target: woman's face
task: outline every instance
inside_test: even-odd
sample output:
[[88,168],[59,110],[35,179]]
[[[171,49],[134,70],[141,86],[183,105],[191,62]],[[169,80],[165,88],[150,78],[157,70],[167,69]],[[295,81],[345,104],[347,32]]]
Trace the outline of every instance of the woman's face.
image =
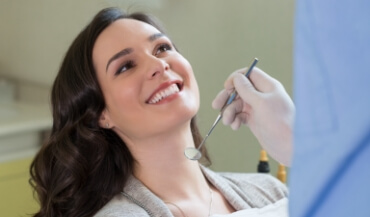
[[127,142],[134,142],[138,139],[145,139],[183,127],[190,124],[190,119],[197,113],[199,106],[199,92],[192,68],[188,61],[176,51],[170,39],[154,27],[146,23],[132,19],[119,19],[109,26],[98,36],[93,49],[93,62],[97,73],[97,77],[105,99],[106,107],[101,116],[100,124],[103,128],[107,124]]

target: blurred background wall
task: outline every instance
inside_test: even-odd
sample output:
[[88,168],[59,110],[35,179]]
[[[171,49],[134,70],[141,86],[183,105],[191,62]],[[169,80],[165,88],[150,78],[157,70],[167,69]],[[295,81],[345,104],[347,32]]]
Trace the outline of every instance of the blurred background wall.
[[[164,25],[170,37],[174,41],[181,52],[191,62],[199,84],[201,97],[201,106],[198,117],[198,121],[201,131],[205,135],[219,112],[211,109],[211,102],[216,95],[223,87],[223,82],[232,71],[250,64],[252,58],[256,57],[260,59],[258,66],[265,71],[282,82],[291,95],[292,71],[292,35],[294,0],[283,0],[279,1],[265,0],[188,0],[184,1],[176,0],[93,0],[88,1],[78,0],[53,1],[47,0],[0,0],[0,79],[12,82],[15,86],[15,97],[17,101],[47,105],[49,101],[49,92],[65,52],[72,41],[80,31],[100,9],[110,6],[117,6],[130,11],[142,11],[150,13],[158,17]],[[220,123],[206,142],[213,161],[212,168],[217,171],[255,172],[259,158],[260,146],[247,127],[235,132]],[[276,163],[270,159],[271,173],[275,175],[277,168]]]

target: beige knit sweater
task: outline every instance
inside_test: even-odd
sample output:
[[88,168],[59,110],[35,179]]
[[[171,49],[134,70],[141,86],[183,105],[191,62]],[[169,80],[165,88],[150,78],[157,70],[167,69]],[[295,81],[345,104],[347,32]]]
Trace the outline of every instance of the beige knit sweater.
[[[224,196],[228,201],[236,210],[240,210],[254,208],[260,208],[276,202],[287,197],[288,191],[285,185],[271,175],[265,174],[222,173],[217,173],[202,166],[201,167],[205,176]],[[155,195],[138,180],[135,177],[131,176],[127,182],[122,194],[117,195],[96,214],[95,217],[153,217],[173,217],[173,215],[161,199]]]

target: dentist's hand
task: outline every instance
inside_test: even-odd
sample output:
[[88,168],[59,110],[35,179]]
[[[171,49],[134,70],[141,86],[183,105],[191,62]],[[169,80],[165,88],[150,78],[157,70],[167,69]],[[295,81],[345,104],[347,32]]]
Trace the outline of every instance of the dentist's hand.
[[245,73],[246,69],[240,69],[231,74],[225,82],[225,89],[220,92],[214,100],[212,104],[214,109],[220,110],[235,87],[238,94],[235,100],[224,110],[223,117],[223,124],[230,125],[232,129],[237,130],[243,124],[247,125],[265,150],[277,161],[287,166],[290,166],[292,155],[292,133],[295,110],[294,104],[281,83],[256,67],[255,66],[248,79],[241,73]]

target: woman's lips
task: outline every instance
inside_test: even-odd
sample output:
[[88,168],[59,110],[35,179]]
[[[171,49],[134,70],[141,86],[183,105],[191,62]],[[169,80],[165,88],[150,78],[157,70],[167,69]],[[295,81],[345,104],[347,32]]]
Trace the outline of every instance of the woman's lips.
[[182,85],[183,84],[178,81],[173,81],[169,82],[166,82],[160,85],[157,89],[157,90],[153,92],[153,93],[146,102],[146,103],[150,104],[154,104],[158,103],[164,99],[173,95],[181,91]]

